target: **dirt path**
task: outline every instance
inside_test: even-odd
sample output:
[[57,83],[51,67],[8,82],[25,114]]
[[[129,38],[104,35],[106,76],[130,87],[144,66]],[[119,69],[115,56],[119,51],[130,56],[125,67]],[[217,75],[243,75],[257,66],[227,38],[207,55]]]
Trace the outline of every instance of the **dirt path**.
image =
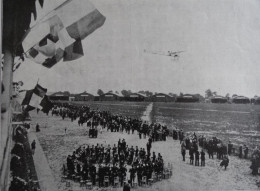
[[151,112],[153,108],[153,103],[150,103],[147,107],[143,114],[144,115],[140,118],[144,121],[148,121],[146,122],[151,123]]

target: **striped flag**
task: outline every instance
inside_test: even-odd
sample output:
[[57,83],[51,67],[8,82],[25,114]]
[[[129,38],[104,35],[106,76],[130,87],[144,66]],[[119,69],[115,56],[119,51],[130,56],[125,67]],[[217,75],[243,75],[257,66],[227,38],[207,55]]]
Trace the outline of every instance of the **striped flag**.
[[87,0],[67,0],[67,1],[55,9],[51,15],[43,22],[37,25],[31,29],[26,37],[23,41],[23,47],[26,52],[26,56],[33,61],[42,65],[48,68],[50,68],[57,63],[63,59],[63,61],[71,61],[79,58],[84,55],[81,40],[82,40],[104,24],[106,18]]
[[36,108],[40,109],[44,112],[48,112],[52,107],[52,103],[51,103],[46,95],[47,89],[46,89],[42,87],[38,84],[37,84],[34,89],[30,90],[27,91],[24,98],[22,102],[22,105],[26,106],[26,111],[28,111],[32,110]]

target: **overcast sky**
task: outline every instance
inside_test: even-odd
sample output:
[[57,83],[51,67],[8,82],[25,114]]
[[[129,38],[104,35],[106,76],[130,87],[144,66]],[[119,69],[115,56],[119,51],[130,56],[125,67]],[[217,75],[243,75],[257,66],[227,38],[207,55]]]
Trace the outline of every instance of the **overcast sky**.
[[[225,97],[226,93],[243,95],[251,97],[255,95],[260,96],[260,16],[260,0],[254,0],[95,0],[91,0],[97,9],[106,17],[106,23],[83,41],[84,52],[85,56],[72,62],[60,62],[50,69],[45,68],[29,60],[25,61],[14,75],[15,80],[22,80],[25,84],[23,88],[28,89],[33,88],[39,78],[39,83],[51,92],[67,90],[74,93],[86,91],[96,93],[100,87],[103,91],[129,89],[133,91],[148,90],[155,92],[174,93],[196,93],[205,94],[205,90],[209,88]],[[145,53],[143,49],[154,51],[175,51],[184,50],[178,61],[174,61],[169,57]],[[47,9],[54,7],[50,0],[45,0],[45,14]],[[55,3],[63,2],[60,0]]]

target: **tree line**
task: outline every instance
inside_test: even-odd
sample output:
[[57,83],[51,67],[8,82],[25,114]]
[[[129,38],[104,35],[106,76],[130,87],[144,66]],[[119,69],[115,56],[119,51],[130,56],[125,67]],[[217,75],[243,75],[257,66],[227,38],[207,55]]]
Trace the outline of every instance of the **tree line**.
[[[217,96],[217,92],[215,91],[210,90],[212,89],[207,89],[205,92],[205,98],[209,98],[215,96]],[[230,97],[230,94],[228,93],[224,96],[229,99]],[[235,96],[239,96],[237,94],[233,94],[231,97],[232,98],[237,97]],[[259,96],[255,95],[254,98],[255,96],[255,98]]]

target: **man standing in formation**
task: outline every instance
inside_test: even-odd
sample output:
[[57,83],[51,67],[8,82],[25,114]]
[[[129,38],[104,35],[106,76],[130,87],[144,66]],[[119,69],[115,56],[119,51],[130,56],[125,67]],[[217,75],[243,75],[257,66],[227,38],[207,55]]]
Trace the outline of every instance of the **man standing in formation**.
[[[204,138],[202,136],[202,139],[197,140],[197,137],[195,133],[192,136],[194,137],[184,137],[183,131],[180,131],[179,136],[183,136],[182,138],[185,139],[181,141],[181,150],[182,160],[185,161],[186,149],[188,149],[190,158],[190,164],[193,165],[194,163],[194,158],[195,160],[195,166],[200,166],[200,163],[201,165],[201,166],[205,166],[205,153],[203,149],[199,153],[198,141],[200,144],[200,146],[204,144],[201,144],[201,140]],[[177,134],[177,132],[174,133]],[[201,159],[201,163],[200,162]]]
[[201,151],[201,155],[200,153],[201,157],[201,166],[205,166],[205,153],[203,149]]
[[198,150],[196,150],[195,153],[195,166],[199,166],[199,160],[200,154]]
[[183,159],[183,161],[185,161],[186,149],[186,147],[185,142],[182,142],[181,148],[181,152]]

